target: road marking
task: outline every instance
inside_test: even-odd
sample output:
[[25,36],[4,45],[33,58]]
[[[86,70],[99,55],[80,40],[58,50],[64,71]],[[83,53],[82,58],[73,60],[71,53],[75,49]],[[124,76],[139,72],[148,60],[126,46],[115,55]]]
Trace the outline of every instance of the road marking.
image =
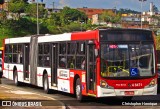
[[17,90],[13,91],[5,91],[5,92],[17,94],[33,94],[35,93],[28,92],[26,91]]
[[[14,89],[15,88],[14,87],[5,85],[3,84],[3,87],[1,84],[0,88],[1,87],[7,88],[6,89],[12,90],[12,91],[5,91],[8,93],[23,94],[32,94],[40,96],[53,100],[57,100],[57,99],[47,96],[40,94],[38,94],[34,92],[29,90],[28,92],[26,91],[21,91],[26,89],[21,89],[23,90],[19,89],[18,90]],[[59,102],[62,106],[62,109],[66,109],[65,105],[63,104],[65,103],[63,103],[59,101]],[[13,92],[13,89],[15,90]],[[16,88],[17,88],[17,87],[16,86]]]
[[[31,91],[27,92],[28,91],[21,91],[20,89],[18,90],[12,91],[8,91],[9,93],[22,94],[33,94],[45,97],[50,99],[55,100],[54,98],[47,96],[43,96],[45,95],[35,93]],[[4,86],[0,86],[1,87],[3,87],[7,89],[12,90],[13,88],[6,86],[2,85]],[[6,90],[6,92],[7,92],[7,91]]]
[[0,87],[4,87],[4,88],[12,90],[10,89],[13,89],[6,86],[2,85],[4,86],[0,86]]

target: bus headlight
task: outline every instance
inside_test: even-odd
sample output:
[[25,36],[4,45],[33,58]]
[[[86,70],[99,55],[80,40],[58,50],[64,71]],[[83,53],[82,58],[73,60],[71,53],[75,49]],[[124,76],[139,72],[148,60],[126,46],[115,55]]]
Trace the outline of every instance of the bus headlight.
[[149,83],[150,84],[144,87],[147,88],[155,86],[157,83],[157,79],[152,79],[154,80],[150,80],[152,81]]
[[113,87],[108,85],[106,81],[102,80],[100,82],[100,86],[103,88],[114,89]]

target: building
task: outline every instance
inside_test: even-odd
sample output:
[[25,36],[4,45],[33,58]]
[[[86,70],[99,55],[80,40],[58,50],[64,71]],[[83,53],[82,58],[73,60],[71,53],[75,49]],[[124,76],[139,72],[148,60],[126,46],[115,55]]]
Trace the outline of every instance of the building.
[[56,13],[57,13],[61,11],[62,9],[53,8],[55,9],[51,8],[45,8],[48,12],[49,13],[53,13],[51,12]]
[[82,8],[77,8],[79,11],[84,12],[87,16],[90,21],[91,19],[92,24],[99,25],[99,24],[104,25],[107,23],[105,22],[100,22],[99,19],[99,15],[106,11],[110,11],[115,12],[117,11],[114,9],[104,9],[90,8],[84,7]]
[[3,5],[0,5],[0,10],[3,10],[8,11],[8,0],[5,0]]
[[106,11],[110,11],[115,12],[115,9],[102,9],[90,8],[85,7],[81,8],[77,8],[78,10],[84,12],[90,20],[91,18],[92,20],[92,16],[97,14],[101,14]]

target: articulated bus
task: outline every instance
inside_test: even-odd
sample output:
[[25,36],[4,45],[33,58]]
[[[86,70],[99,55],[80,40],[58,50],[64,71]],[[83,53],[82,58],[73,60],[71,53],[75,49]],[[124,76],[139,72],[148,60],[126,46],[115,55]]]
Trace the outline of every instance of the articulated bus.
[[43,87],[45,92],[48,93],[51,89],[69,93],[76,94],[77,100],[81,100],[85,96],[103,97],[116,96],[126,97],[130,98],[134,96],[153,95],[157,95],[157,79],[158,77],[156,59],[156,52],[153,32],[149,30],[137,29],[120,29],[109,28],[105,29],[100,29],[82,32],[77,32],[60,34],[56,35],[35,35],[26,37],[10,38],[4,40],[4,46],[5,50],[4,57],[4,63],[3,76],[14,81],[17,86],[20,83],[26,83],[38,86],[39,87]]

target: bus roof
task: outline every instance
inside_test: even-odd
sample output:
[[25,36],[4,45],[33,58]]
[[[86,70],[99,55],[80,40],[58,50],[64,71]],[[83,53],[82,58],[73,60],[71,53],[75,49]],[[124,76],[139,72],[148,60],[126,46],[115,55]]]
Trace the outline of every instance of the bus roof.
[[113,31],[119,31],[117,32],[124,31],[122,32],[129,31],[140,31],[138,32],[142,31],[151,32],[150,30],[142,29],[138,29],[122,28],[102,28],[104,29],[100,29],[87,31],[83,32],[85,31],[79,32],[67,33],[52,35],[48,34],[44,35],[33,35],[24,37],[20,37],[12,38],[5,39],[5,44],[14,43],[12,44],[17,43],[30,43],[31,37],[37,37],[38,39],[38,43],[49,42],[65,41],[69,41],[73,40],[71,41],[78,40],[88,40],[99,39],[99,31],[100,33],[104,31],[104,32],[108,31],[112,32],[111,31],[115,32]]
[[110,30],[117,31],[115,30],[120,31],[126,31],[124,30],[129,31],[150,31],[151,32],[153,30],[148,29],[134,28],[101,28],[97,30],[103,31],[104,30],[108,30],[108,31]]
[[50,34],[44,35],[34,35],[23,37],[9,38],[5,39],[5,44],[13,43],[11,44],[18,43],[30,43],[31,37],[37,37],[38,39],[38,41],[39,43],[44,42],[49,42],[64,41],[79,40],[86,40],[97,39],[98,37],[97,38],[98,34],[98,31],[97,30],[93,30],[91,31],[80,32],[68,33],[61,34],[51,35]]

